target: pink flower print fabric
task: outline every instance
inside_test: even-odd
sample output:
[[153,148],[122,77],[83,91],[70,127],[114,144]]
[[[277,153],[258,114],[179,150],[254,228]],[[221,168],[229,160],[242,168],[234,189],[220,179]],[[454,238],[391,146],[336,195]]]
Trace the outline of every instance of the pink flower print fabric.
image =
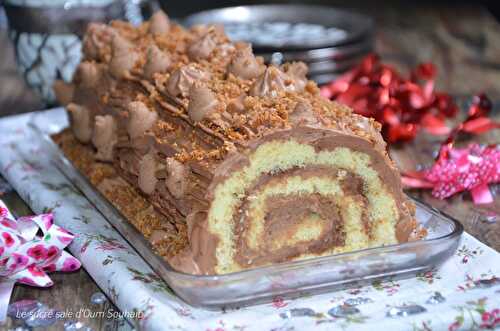
[[[5,277],[20,283],[34,286],[45,287],[54,284],[46,273],[58,271],[70,272],[79,269],[81,265],[79,261],[64,250],[67,245],[72,242],[74,235],[53,223],[53,214],[46,214],[24,217],[15,220],[5,204],[0,199],[0,277]],[[41,235],[36,234],[41,232]]]

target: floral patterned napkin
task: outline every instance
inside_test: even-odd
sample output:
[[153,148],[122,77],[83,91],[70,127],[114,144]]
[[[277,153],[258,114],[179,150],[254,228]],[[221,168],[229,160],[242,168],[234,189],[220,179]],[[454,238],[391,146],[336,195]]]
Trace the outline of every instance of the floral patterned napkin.
[[[36,213],[54,212],[55,222],[77,235],[69,247],[72,254],[79,259],[88,272],[131,322],[142,329],[161,330],[204,330],[209,331],[248,330],[323,330],[332,329],[355,330],[464,330],[491,329],[500,326],[500,254],[465,233],[459,248],[455,255],[439,268],[408,279],[389,278],[365,284],[353,284],[344,290],[294,299],[275,298],[271,303],[220,311],[209,311],[189,306],[176,296],[128,244],[48,160],[36,137],[28,126],[31,114],[0,119],[0,172],[4,176]],[[37,120],[46,123],[48,130],[67,124],[63,109],[56,109],[37,114]]]

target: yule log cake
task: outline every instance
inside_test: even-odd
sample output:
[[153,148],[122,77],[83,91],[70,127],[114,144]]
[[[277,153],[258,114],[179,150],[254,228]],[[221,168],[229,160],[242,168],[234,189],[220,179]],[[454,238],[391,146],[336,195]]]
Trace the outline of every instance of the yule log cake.
[[119,175],[136,188],[165,217],[187,225],[189,242],[186,248],[169,260],[173,267],[181,271],[198,274],[224,274],[258,266],[404,242],[419,237],[413,206],[403,194],[397,169],[389,158],[377,122],[352,113],[350,109],[321,97],[316,84],[306,79],[307,67],[300,62],[266,66],[261,58],[253,56],[251,45],[230,41],[219,26],[197,26],[187,30],[171,22],[163,12],[157,12],[149,21],[136,28],[119,20],[108,25],[90,24],[83,42],[83,59],[71,84],[56,86],[60,100],[65,101],[74,137],[81,143],[93,147],[96,162],[109,162]]

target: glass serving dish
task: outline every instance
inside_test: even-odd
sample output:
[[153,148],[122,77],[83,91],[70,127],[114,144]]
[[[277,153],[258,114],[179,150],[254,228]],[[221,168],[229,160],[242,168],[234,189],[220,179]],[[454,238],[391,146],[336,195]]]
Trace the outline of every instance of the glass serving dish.
[[192,305],[212,309],[256,303],[275,296],[297,296],[346,286],[350,283],[367,281],[386,276],[394,276],[398,275],[409,276],[437,267],[453,254],[457,248],[463,229],[462,225],[457,221],[437,210],[416,200],[416,216],[421,225],[427,229],[428,234],[425,239],[407,243],[367,249],[329,256],[298,261],[282,263],[223,275],[205,276],[186,274],[173,270],[166,261],[154,253],[151,245],[139,231],[121,215],[119,211],[107,201],[71,163],[62,153],[49,136],[60,131],[67,125],[67,120],[59,124],[50,123],[35,114],[30,124],[43,142],[43,148],[51,155],[54,164],[87,198],[137,251],[151,267],[183,300]]

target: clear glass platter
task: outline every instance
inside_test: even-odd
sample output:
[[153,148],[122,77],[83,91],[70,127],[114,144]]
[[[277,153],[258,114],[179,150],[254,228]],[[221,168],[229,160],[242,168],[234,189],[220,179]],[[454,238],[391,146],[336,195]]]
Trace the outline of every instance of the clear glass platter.
[[407,243],[373,248],[330,256],[277,264],[224,275],[202,276],[187,274],[173,270],[166,261],[154,253],[152,246],[138,230],[122,216],[118,210],[107,201],[71,163],[52,140],[50,135],[63,130],[67,123],[58,124],[45,122],[35,112],[30,124],[43,143],[44,150],[51,155],[54,164],[86,197],[105,217],[108,221],[136,250],[159,276],[169,285],[176,294],[189,304],[211,309],[256,303],[278,295],[285,296],[309,294],[319,291],[346,286],[351,283],[372,280],[380,277],[401,275],[405,277],[437,267],[452,255],[458,247],[463,228],[459,222],[437,210],[419,201],[414,201],[417,207],[416,216],[421,225],[427,229],[428,233],[426,239]]

